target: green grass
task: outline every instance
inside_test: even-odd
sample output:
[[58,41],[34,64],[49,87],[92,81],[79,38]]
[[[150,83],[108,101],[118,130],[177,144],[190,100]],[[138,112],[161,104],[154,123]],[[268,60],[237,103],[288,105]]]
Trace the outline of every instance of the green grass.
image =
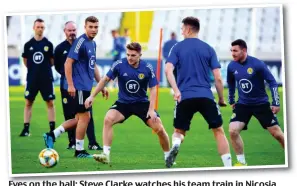
[[[67,134],[62,135],[55,144],[55,150],[60,154],[60,162],[55,168],[44,168],[39,164],[38,155],[41,150],[45,148],[42,134],[49,129],[45,104],[42,100],[40,94],[37,97],[33,109],[31,125],[30,130],[31,136],[27,138],[22,138],[18,136],[23,127],[23,114],[24,100],[23,95],[24,87],[10,87],[9,91],[10,95],[10,114],[12,174],[31,173],[75,172],[122,170],[159,169],[164,169],[163,153],[159,145],[157,136],[137,118],[133,116],[127,120],[124,124],[115,125],[111,159],[112,159],[112,167],[98,163],[92,159],[75,159],[73,156],[74,152],[66,149],[68,142]],[[196,114],[192,120],[191,129],[187,134],[185,141],[181,146],[179,155],[177,159],[175,168],[221,167],[222,163],[217,151],[215,142],[212,131],[208,130],[208,126],[200,114]],[[262,128],[256,119],[252,118],[249,124],[249,130],[242,132],[242,137],[244,141],[246,158],[250,165],[285,165],[285,154],[276,140],[273,139],[269,133]],[[173,113],[174,103],[172,97],[169,93],[169,89],[161,89],[159,96],[159,112],[164,125],[170,137],[170,142],[173,129]],[[93,109],[97,141],[101,144],[102,125],[104,116],[108,109],[117,98],[117,92],[112,92],[109,100],[104,100],[100,97],[96,98]],[[56,126],[63,122],[63,118],[60,94],[56,88]],[[224,123],[224,127],[229,143],[228,125],[232,112],[230,107],[221,108]],[[283,114],[283,110],[277,115],[282,129],[284,124]],[[232,149],[233,163],[237,159]],[[85,143],[85,148],[87,148],[88,141],[86,138]],[[227,95],[227,89],[224,94]],[[100,152],[88,151],[94,153]],[[283,102],[281,95],[281,103]]]

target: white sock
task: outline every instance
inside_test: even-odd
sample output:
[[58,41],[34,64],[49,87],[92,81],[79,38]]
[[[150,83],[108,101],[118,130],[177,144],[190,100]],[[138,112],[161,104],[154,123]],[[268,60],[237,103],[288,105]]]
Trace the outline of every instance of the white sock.
[[223,160],[224,167],[232,167],[232,165],[231,154],[229,153],[230,154],[225,154],[221,156],[222,162]]
[[103,146],[103,152],[107,155],[109,156],[110,155],[110,151],[111,147],[109,146]]
[[165,152],[164,150],[164,155],[165,161],[166,159],[169,155],[169,153],[170,151]]
[[65,132],[65,130],[63,126],[61,124],[60,126],[53,131],[53,132],[55,136],[55,138],[59,137],[61,134]]
[[76,139],[76,150],[80,151],[83,150],[84,150],[84,140],[80,140]]
[[182,140],[180,139],[182,138],[173,137],[172,140],[172,146],[176,145],[180,146]]
[[246,164],[246,162],[244,154],[239,154],[241,155],[237,155],[237,161],[243,164]]

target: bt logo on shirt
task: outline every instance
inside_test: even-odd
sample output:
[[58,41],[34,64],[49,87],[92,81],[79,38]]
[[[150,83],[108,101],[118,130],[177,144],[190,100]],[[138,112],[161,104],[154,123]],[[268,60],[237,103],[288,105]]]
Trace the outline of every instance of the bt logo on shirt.
[[44,57],[43,53],[39,52],[35,52],[33,55],[33,62],[37,64],[39,64],[43,62],[44,58]]
[[253,87],[252,82],[247,79],[242,79],[239,81],[239,85],[242,91],[242,92],[247,93],[251,92],[251,91]]
[[133,80],[129,80],[126,84],[126,88],[129,93],[137,93],[140,87],[139,83],[137,81]]

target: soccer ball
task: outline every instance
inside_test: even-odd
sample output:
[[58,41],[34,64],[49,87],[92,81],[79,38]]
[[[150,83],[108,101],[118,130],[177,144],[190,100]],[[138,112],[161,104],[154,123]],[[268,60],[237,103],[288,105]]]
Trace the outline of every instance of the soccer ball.
[[59,156],[57,152],[54,149],[48,148],[44,149],[39,153],[39,160],[41,165],[48,168],[53,167],[59,162]]

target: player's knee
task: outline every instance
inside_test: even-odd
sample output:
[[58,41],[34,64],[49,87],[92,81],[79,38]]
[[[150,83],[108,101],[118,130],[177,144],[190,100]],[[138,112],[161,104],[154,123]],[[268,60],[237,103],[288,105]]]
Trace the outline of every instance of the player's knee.
[[88,113],[84,113],[79,115],[79,120],[83,122],[84,123],[89,123],[90,119],[90,115]]
[[113,125],[114,119],[112,117],[108,116],[107,115],[104,119],[104,125],[111,126],[109,125]]
[[231,138],[239,136],[240,132],[240,131],[234,128],[229,128],[229,133]]
[[231,122],[229,126],[229,133],[231,137],[237,137],[240,133],[240,131],[237,126],[240,125],[236,122]]
[[167,134],[163,126],[161,125],[159,125],[159,126],[154,129],[153,129],[155,133],[159,135],[163,135]]

